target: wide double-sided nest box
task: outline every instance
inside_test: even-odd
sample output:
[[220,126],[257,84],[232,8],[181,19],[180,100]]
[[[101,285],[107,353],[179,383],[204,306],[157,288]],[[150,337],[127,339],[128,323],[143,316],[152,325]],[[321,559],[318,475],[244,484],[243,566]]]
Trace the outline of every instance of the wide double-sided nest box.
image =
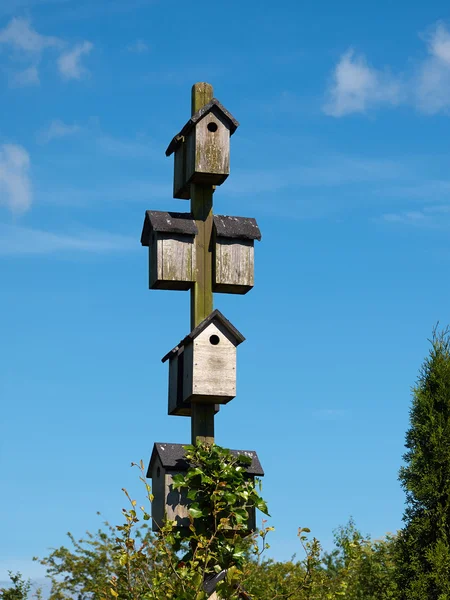
[[185,199],[190,199],[190,184],[194,183],[214,185],[221,185],[229,175],[230,155],[230,137],[235,131],[239,125],[235,118],[223,107],[217,99],[214,98],[193,115],[182,129],[171,141],[166,151],[166,157],[175,154],[174,167],[174,187],[173,192],[174,198]]
[[213,219],[213,291],[238,294],[244,294],[251,290],[254,285],[254,240],[261,241],[261,232],[254,218],[215,215]]
[[[174,490],[172,484],[175,474],[186,473],[190,466],[185,457],[185,452],[183,444],[155,443],[153,449],[146,477],[152,479],[152,492],[153,496],[152,507],[152,525],[153,531],[159,531],[163,524],[165,519],[175,521],[178,528],[188,528],[190,523],[188,513],[189,502],[186,491]],[[244,455],[251,458],[251,464],[245,468],[246,475],[252,479],[265,474],[255,451],[239,450],[230,450],[233,455]],[[256,530],[256,521],[255,508],[249,509],[248,532]]]
[[236,347],[246,339],[223,315],[220,311],[215,310],[204,320],[176,346],[162,358],[162,362],[169,361],[169,390],[168,411],[169,415],[176,415],[189,416],[191,412],[191,403],[196,402],[218,404],[225,404],[236,396]]
[[146,211],[141,240],[141,245],[149,247],[149,288],[154,289],[179,290],[188,290],[195,280],[195,248],[194,239],[198,232],[197,226],[190,213],[150,211]]

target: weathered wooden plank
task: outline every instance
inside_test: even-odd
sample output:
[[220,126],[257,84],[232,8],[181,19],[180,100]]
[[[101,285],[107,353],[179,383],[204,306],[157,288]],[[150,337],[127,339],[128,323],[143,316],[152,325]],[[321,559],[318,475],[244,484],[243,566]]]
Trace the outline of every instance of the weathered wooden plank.
[[230,293],[245,293],[253,287],[254,283],[254,244],[253,240],[239,240],[224,238],[216,238],[214,262],[214,278],[213,289],[214,291]]
[[195,115],[201,108],[210,102],[213,98],[213,86],[206,82],[197,82],[192,86],[191,93],[191,115]]
[[162,275],[161,279],[165,281],[186,281],[191,282],[194,280],[195,266],[195,246],[191,239],[182,236],[171,234],[169,238],[162,239],[161,251]]
[[190,523],[188,511],[188,507],[187,490],[181,491],[173,489],[172,485],[174,476],[180,473],[184,474],[186,473],[172,471],[165,474],[165,498],[166,506],[165,506],[167,518],[170,520],[176,521],[177,527],[188,527]]
[[174,162],[174,171],[173,194],[174,198],[181,199],[190,199],[190,188],[186,178],[186,156],[187,146],[184,140],[178,147],[175,153]]
[[226,331],[212,322],[208,328],[198,335],[193,343],[193,358],[194,372],[192,380],[192,401],[225,403],[235,397],[236,393],[236,347],[230,340]]
[[201,183],[215,185],[219,185],[225,181],[229,174],[230,152],[230,130],[223,116],[218,112],[210,112],[199,122],[189,135],[186,142],[186,180],[195,183]]
[[186,290],[190,289],[195,277],[195,246],[193,237],[181,234],[152,232],[152,243],[150,249],[150,287],[153,289],[171,289]]
[[200,443],[213,444],[214,442],[214,412],[215,404],[202,404],[192,403],[191,432],[192,443],[202,442]]
[[[212,257],[211,240],[213,220],[213,186],[200,186],[196,184],[191,184],[191,211],[199,230],[195,240],[196,252],[196,259],[195,282],[191,290],[191,329],[193,329],[213,311],[212,273]],[[214,404],[208,405],[201,405],[193,403],[192,407],[191,424],[191,439],[194,444],[198,441],[209,443],[214,443]],[[213,98],[213,88],[209,83],[201,82],[196,84],[192,87],[191,102],[191,114],[193,115]]]

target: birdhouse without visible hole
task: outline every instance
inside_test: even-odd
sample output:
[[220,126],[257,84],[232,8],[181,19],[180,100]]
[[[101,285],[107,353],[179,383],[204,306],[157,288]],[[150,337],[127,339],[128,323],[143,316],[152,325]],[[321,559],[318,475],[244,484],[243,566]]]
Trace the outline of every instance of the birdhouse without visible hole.
[[173,194],[175,198],[190,199],[190,183],[196,183],[214,185],[221,185],[229,175],[230,153],[230,137],[240,125],[234,118],[220,103],[217,99],[213,99],[194,114],[179,133],[173,138],[166,151],[166,157],[175,152],[174,167],[174,187]]
[[146,211],[145,219],[141,239],[141,245],[149,247],[149,289],[184,290],[188,290],[195,280],[195,247],[194,240],[198,230],[196,225],[190,213],[184,213],[153,211]]
[[251,290],[254,284],[254,240],[261,240],[261,234],[255,219],[251,218],[215,215],[213,230],[213,291],[237,294],[244,294]]
[[[168,414],[174,416],[181,416],[192,417],[192,406],[190,401],[184,402],[183,397],[184,360],[184,351],[185,345],[180,346],[177,351],[175,348],[169,362],[169,377]],[[217,403],[215,406],[215,413],[219,412],[220,407]]]
[[191,402],[225,404],[236,396],[236,348],[246,338],[216,309],[173,349],[163,357],[162,362],[169,360],[169,396],[168,411],[170,415],[185,415],[190,408]]
[[[152,479],[152,492],[153,496],[152,507],[152,531],[158,531],[163,524],[165,518],[176,522],[176,528],[188,528],[190,523],[188,513],[189,502],[186,490],[179,491],[172,488],[173,477],[177,474],[186,473],[190,466],[185,457],[185,451],[182,444],[155,443],[153,449],[146,477]],[[243,454],[251,458],[252,462],[245,470],[248,477],[253,478],[265,475],[255,451],[231,450],[231,454],[238,455]],[[249,513],[248,532],[256,530],[256,521],[255,508],[250,508]]]

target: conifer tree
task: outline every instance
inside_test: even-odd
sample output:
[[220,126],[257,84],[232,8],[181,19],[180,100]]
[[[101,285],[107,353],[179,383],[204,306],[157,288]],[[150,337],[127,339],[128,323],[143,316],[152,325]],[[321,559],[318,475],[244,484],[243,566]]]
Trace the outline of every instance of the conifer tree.
[[410,427],[406,435],[406,452],[404,456],[405,465],[400,469],[399,478],[406,493],[406,507],[403,519],[405,525],[398,538],[398,581],[402,600],[450,600],[450,332],[448,328],[443,331],[434,328],[429,355],[423,363],[416,386],[412,390],[413,395],[410,413]]

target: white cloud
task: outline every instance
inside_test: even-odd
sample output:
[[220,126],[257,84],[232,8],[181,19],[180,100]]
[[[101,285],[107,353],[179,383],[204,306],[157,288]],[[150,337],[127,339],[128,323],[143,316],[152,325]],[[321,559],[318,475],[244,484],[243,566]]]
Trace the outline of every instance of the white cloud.
[[41,131],[38,135],[38,140],[42,143],[47,143],[54,139],[58,139],[64,137],[70,136],[80,132],[81,128],[80,126],[76,124],[70,125],[66,124],[61,120],[55,118],[45,130]]
[[149,51],[149,47],[148,44],[141,39],[139,39],[134,42],[128,45],[127,48],[128,51],[134,53],[140,54],[145,53]]
[[368,65],[363,55],[355,56],[353,50],[349,50],[341,58],[334,71],[332,84],[328,92],[328,99],[324,107],[324,111],[327,115],[338,117],[357,112],[363,113],[375,106],[383,104],[397,105],[401,97],[401,85],[390,76],[373,68]]
[[7,46],[15,51],[10,58],[14,61],[18,59],[23,61],[24,58],[29,61],[29,67],[15,74],[12,79],[12,84],[18,86],[39,84],[39,75],[37,67],[45,50],[54,49],[60,53],[57,63],[58,71],[64,79],[75,79],[79,80],[88,73],[81,63],[82,57],[90,53],[93,47],[92,43],[88,41],[80,43],[69,49],[66,41],[58,37],[42,35],[35,30],[28,19],[22,18],[12,18],[5,28],[0,30],[0,45]]
[[137,250],[138,246],[136,239],[130,237],[97,230],[84,230],[73,233],[58,233],[29,228],[6,225],[0,225],[0,255],[25,255],[29,254],[38,255],[68,252],[100,253]]
[[53,47],[60,48],[63,44],[62,40],[56,37],[42,35],[32,28],[29,20],[22,18],[13,18],[5,28],[0,31],[0,44],[8,45],[17,50],[33,54],[40,54],[44,49]]
[[382,215],[381,220],[388,223],[424,228],[441,229],[449,230],[450,226],[450,204],[436,205],[423,207],[421,210],[408,210],[395,213],[387,213]]
[[40,84],[39,72],[36,66],[31,66],[24,70],[17,73],[13,76],[11,84],[14,86],[21,87],[36,85]]
[[63,78],[68,79],[74,79],[79,80],[89,72],[85,69],[81,63],[81,60],[84,55],[88,55],[93,49],[93,43],[85,41],[75,46],[72,50],[71,50],[61,55],[57,62],[59,71]]
[[417,107],[422,111],[429,114],[433,114],[450,109],[450,34],[443,23],[438,23],[430,32],[426,38],[428,45],[429,57],[423,61],[419,67],[417,76],[415,82],[415,94]]
[[436,114],[440,112],[448,112],[450,108],[450,33],[443,22],[437,22],[424,37],[426,43],[427,55],[416,63],[407,79],[399,75],[393,76],[369,66],[364,56],[355,54],[351,49],[343,55],[335,68],[332,78],[332,82],[326,94],[327,100],[323,108],[324,112],[330,116],[339,117],[354,113],[364,113],[371,109],[382,106],[395,106],[406,103],[412,104],[417,110],[426,114]]
[[23,147],[11,144],[5,144],[0,147],[0,205],[5,205],[14,213],[24,212],[31,206],[32,200],[32,192],[31,183],[29,175],[30,160],[29,155]]

